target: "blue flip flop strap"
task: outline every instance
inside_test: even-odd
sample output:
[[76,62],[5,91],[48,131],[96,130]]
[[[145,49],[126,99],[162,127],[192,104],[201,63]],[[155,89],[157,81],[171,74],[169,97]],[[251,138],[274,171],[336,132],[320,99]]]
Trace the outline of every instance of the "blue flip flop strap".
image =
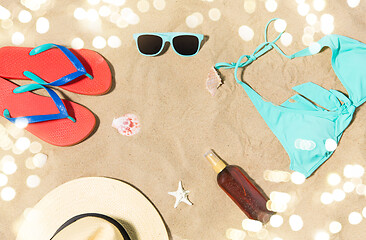
[[[74,122],[76,122],[76,120],[70,116],[69,115],[66,108],[64,104],[58,95],[52,90],[44,86],[40,85],[39,84],[39,88],[44,88],[48,93],[56,105],[60,113],[56,114],[42,115],[27,116],[21,117],[11,117],[10,113],[8,109],[5,109],[3,113],[4,117],[11,122],[14,123],[18,120],[26,120],[27,123],[34,123],[47,121],[61,119],[67,118]],[[26,92],[27,91],[23,89],[20,93],[22,92]]]
[[56,47],[61,50],[70,61],[76,69],[76,71],[58,79],[50,83],[48,83],[34,73],[28,71],[24,71],[23,74],[30,79],[38,83],[38,84],[31,84],[25,85],[18,88],[15,93],[26,91],[30,91],[41,88],[39,85],[50,86],[61,86],[66,84],[80,76],[85,75],[91,79],[94,78],[89,74],[88,74],[85,68],[80,61],[70,50],[65,47],[56,44],[48,43],[49,44],[44,44],[37,47],[31,50],[29,54],[31,56],[39,54],[52,48]]

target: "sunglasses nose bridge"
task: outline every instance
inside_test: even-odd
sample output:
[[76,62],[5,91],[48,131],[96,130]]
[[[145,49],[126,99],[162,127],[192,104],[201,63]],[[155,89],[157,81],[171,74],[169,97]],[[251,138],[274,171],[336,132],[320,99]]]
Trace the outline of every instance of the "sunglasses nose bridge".
[[165,35],[163,39],[164,43],[165,45],[168,41],[170,44],[173,38],[172,36],[168,35],[166,35],[166,37]]

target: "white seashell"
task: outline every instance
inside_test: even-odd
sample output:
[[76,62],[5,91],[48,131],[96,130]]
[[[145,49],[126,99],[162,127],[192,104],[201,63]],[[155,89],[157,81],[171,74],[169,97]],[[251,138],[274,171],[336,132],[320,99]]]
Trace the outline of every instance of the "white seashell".
[[214,96],[218,88],[222,83],[222,80],[218,74],[215,68],[213,67],[212,66],[209,72],[208,77],[206,81],[206,87],[208,91],[209,91],[212,96]]
[[112,122],[112,127],[117,129],[119,133],[126,136],[130,136],[134,135],[138,133],[141,127],[138,118],[133,114],[127,114],[123,116],[118,118],[114,118]]

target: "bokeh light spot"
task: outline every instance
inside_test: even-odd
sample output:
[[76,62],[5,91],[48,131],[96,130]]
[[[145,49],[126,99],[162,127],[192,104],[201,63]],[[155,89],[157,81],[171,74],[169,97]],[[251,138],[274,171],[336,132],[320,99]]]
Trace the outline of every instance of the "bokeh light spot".
[[120,17],[117,22],[117,26],[120,28],[126,28],[128,26],[128,22],[123,19],[123,17]]
[[115,12],[111,14],[109,18],[112,23],[118,23],[116,22],[120,19],[123,19],[118,12]]
[[8,177],[5,175],[1,173],[0,174],[0,187],[1,187],[5,186],[8,182]]
[[12,152],[17,155],[19,155],[23,153],[24,151],[18,148],[14,145],[12,147]]
[[107,43],[105,39],[101,36],[96,36],[93,40],[92,44],[95,48],[100,49],[106,48],[105,47]]
[[130,8],[123,8],[120,13],[121,18],[125,20],[128,24],[132,24],[134,25],[139,23],[140,19],[138,15],[134,13],[134,11]]
[[199,24],[199,20],[196,16],[192,15],[188,15],[190,16],[187,16],[186,21],[187,26],[190,28],[194,28],[198,26]]
[[27,150],[30,146],[30,140],[26,137],[22,137],[18,139],[17,140],[15,143],[15,147],[22,151],[23,151]]
[[291,201],[291,195],[287,193],[275,191],[274,191],[270,193],[270,199],[274,202],[282,202],[287,204],[288,203]]
[[358,184],[356,187],[356,192],[358,195],[362,195],[366,194],[366,185],[362,184]]
[[137,4],[137,7],[139,11],[143,13],[148,12],[148,11],[150,7],[150,5],[148,1],[146,0],[139,0]]
[[38,168],[41,168],[46,164],[48,157],[46,154],[42,153],[38,153],[33,157],[32,162],[33,160],[33,165]]
[[204,19],[203,15],[199,12],[196,12],[191,15],[194,16],[198,19],[198,25],[202,24]]
[[101,17],[108,17],[111,13],[111,8],[105,5],[104,5],[100,7],[98,12]]
[[244,3],[244,8],[246,12],[250,14],[254,12],[256,8],[256,1],[254,0],[245,0]]
[[313,6],[316,11],[322,11],[324,10],[326,5],[326,1],[324,0],[313,0]]
[[364,169],[361,165],[357,164],[354,165],[348,164],[344,167],[343,175],[347,178],[361,178],[364,174],[365,170]]
[[271,12],[275,12],[277,9],[278,5],[276,1],[274,0],[266,0],[265,5],[265,9],[266,7],[267,11]]
[[276,21],[275,19],[274,25],[275,29],[277,32],[281,32],[285,31],[285,30],[287,26],[287,22],[285,20],[281,19],[277,19]]
[[74,38],[71,42],[71,47],[75,49],[82,49],[84,46],[84,41],[80,38],[76,37],[78,38]]
[[279,183],[280,182],[286,182],[290,181],[291,177],[291,175],[289,172],[274,170],[265,170],[263,174],[264,179],[268,181]]
[[88,3],[91,5],[96,5],[100,3],[100,0],[88,0]]
[[32,157],[28,157],[25,161],[25,164],[26,168],[31,170],[36,169],[36,166],[34,166],[33,159]]
[[165,0],[154,0],[153,5],[157,10],[162,10],[166,7],[166,3]]
[[365,171],[363,166],[359,165],[360,164],[355,164],[353,167],[353,177],[356,178],[361,178],[363,176]]
[[291,181],[295,184],[299,185],[304,183],[305,181],[305,177],[302,173],[298,172],[297,173],[296,171],[292,173],[291,176]]
[[315,240],[329,240],[330,238],[329,234],[328,233],[324,231],[319,231],[321,232],[316,233],[314,239]]
[[362,217],[360,213],[356,212],[351,212],[349,215],[348,219],[350,224],[355,225],[359,224],[362,220]]
[[287,46],[289,46],[292,42],[293,38],[291,34],[289,33],[283,33],[280,39],[282,45]]
[[2,28],[6,29],[10,29],[13,25],[13,21],[10,19],[4,19],[6,20],[2,20],[1,23]]
[[323,194],[322,192],[320,199],[321,203],[322,203],[326,205],[328,205],[332,203],[334,199],[333,200],[333,196],[332,194],[328,192],[324,192]]
[[119,37],[117,36],[110,36],[107,41],[109,47],[114,48],[119,48],[121,45],[121,41]]
[[97,11],[94,9],[89,9],[87,12],[87,19],[92,22],[94,22],[98,20],[99,19],[99,15]]
[[242,240],[246,238],[246,233],[244,231],[236,229],[230,228],[228,229],[227,229],[226,233],[226,237],[229,239],[235,239]]
[[42,144],[36,141],[35,141],[31,143],[29,148],[30,152],[34,154],[39,153],[42,149]]
[[217,8],[213,8],[211,9],[210,9],[208,14],[210,19],[214,21],[218,21],[221,17],[221,11]]
[[15,173],[17,170],[17,165],[16,165],[14,157],[13,157],[10,155],[6,155],[1,159],[0,166],[1,171],[7,175],[11,175]]
[[24,35],[20,32],[15,32],[14,34],[13,32],[12,39],[12,43],[15,45],[20,45],[24,43]]
[[303,227],[303,222],[302,218],[298,215],[291,215],[289,219],[289,222],[290,226],[293,231],[298,231],[302,229]]
[[344,191],[340,189],[335,189],[332,194],[334,200],[338,202],[339,202],[345,199],[345,195],[346,196]]
[[354,8],[358,6],[360,2],[360,0],[347,0],[347,5],[348,3],[349,7]]
[[5,136],[1,136],[0,139],[0,144],[1,148],[5,151],[12,149],[13,145],[13,141],[6,135]]
[[364,207],[362,211],[362,214],[365,219],[366,217],[366,207]]
[[340,178],[339,174],[335,173],[330,173],[332,174],[328,175],[327,182],[328,180],[328,184],[332,185],[330,186],[335,186],[339,184],[341,180],[341,176]]
[[341,231],[342,227],[341,223],[336,221],[332,221],[329,225],[329,231],[334,234],[335,234]]
[[37,20],[36,25],[36,31],[41,34],[43,34],[49,31],[50,24],[49,23],[48,19],[44,17],[41,17]]
[[325,35],[330,34],[334,31],[334,25],[327,25],[323,24],[325,25],[322,24],[321,29],[322,33],[327,34]]
[[270,202],[271,204],[267,206],[270,208],[269,210],[280,213],[285,212],[287,209],[287,204],[286,202],[278,201],[272,201]]
[[255,232],[259,232],[262,228],[263,226],[261,222],[256,220],[249,219],[245,219],[242,221],[242,225],[243,229],[248,231]]
[[352,178],[353,176],[353,165],[349,164],[348,164],[344,167],[343,174],[346,178]]
[[[333,186],[339,184],[339,183],[341,179],[339,175],[337,174],[331,174],[328,178],[328,183]],[[321,49],[321,45],[317,42],[314,42],[310,44],[309,49],[310,53],[313,54],[319,53]]]
[[1,194],[1,198],[5,201],[10,201],[14,199],[16,195],[16,190],[15,192],[14,188],[10,187],[6,187],[2,189]]
[[23,129],[27,127],[28,125],[28,120],[24,118],[17,118],[15,121],[15,126],[18,128]]
[[18,15],[18,18],[21,23],[26,23],[30,22],[32,18],[32,14],[28,11],[24,10],[21,10]]
[[280,227],[283,223],[283,217],[279,215],[275,215],[271,216],[270,220],[270,224],[271,226],[276,228]]
[[245,41],[249,41],[253,39],[254,35],[254,31],[249,27],[245,25],[244,25],[240,27],[238,31],[239,32],[239,36]]
[[25,1],[24,5],[28,8],[33,11],[38,11],[40,8],[42,3],[41,1],[27,0],[29,1]]
[[78,20],[82,20],[86,18],[87,16],[87,12],[82,8],[76,8],[74,11],[74,17]]
[[11,14],[9,10],[4,7],[0,5],[0,19],[3,20],[9,19],[11,16]]
[[42,180],[38,177],[40,176],[35,175],[32,175],[28,176],[28,177],[26,181],[27,186],[30,188],[35,188],[39,186],[41,181]]
[[[331,34],[334,30],[334,17],[332,15],[328,14],[323,14],[320,19],[321,25],[321,31],[325,34]],[[332,141],[332,147],[334,146],[334,143]],[[327,151],[332,151],[333,148],[330,149]],[[327,141],[330,140],[332,139],[327,139]],[[335,150],[334,148],[333,152]],[[326,143],[327,145],[327,142]]]
[[317,21],[318,19],[316,15],[312,13],[311,13],[306,16],[306,20],[309,25],[314,25]]
[[298,13],[302,16],[306,16],[309,13],[310,9],[310,8],[309,4],[303,3],[302,3],[298,5],[297,9]]
[[302,41],[305,46],[309,46],[313,43],[314,39],[313,40],[313,35],[308,34],[304,34],[302,38]]

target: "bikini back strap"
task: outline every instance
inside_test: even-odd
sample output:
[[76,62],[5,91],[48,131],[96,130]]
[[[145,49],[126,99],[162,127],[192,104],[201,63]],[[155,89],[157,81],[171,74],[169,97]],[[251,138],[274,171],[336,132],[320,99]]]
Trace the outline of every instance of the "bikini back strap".
[[[235,68],[235,77],[237,82],[241,82],[237,77],[237,72],[239,67],[244,67],[248,65],[267,52],[273,49],[273,48],[281,54],[286,57],[290,59],[294,58],[291,56],[286,55],[276,44],[276,43],[280,38],[284,32],[283,30],[273,41],[268,41],[268,35],[267,37],[268,28],[271,22],[272,22],[279,19],[277,18],[273,18],[268,22],[266,26],[264,36],[265,34],[265,42],[264,42],[257,47],[251,55],[242,55],[235,64],[234,62],[231,63],[221,62],[216,64],[215,67],[217,69],[224,68],[226,69]],[[247,58],[246,59],[245,63],[241,61],[245,58]]]

